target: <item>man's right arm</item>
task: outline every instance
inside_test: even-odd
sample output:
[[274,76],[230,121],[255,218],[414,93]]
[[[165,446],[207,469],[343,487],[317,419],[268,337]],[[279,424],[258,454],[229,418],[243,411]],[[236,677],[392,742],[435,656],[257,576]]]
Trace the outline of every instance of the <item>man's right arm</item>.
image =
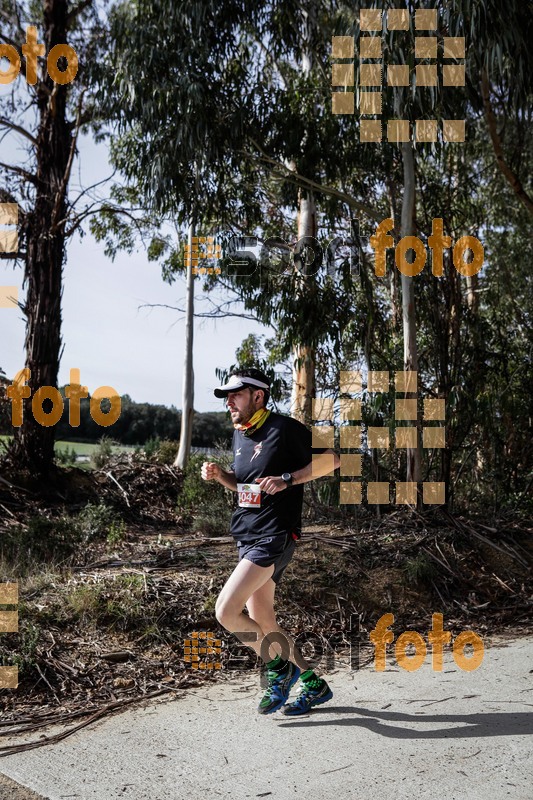
[[227,488],[233,491],[237,491],[237,481],[234,472],[225,470],[221,466],[214,462],[205,462],[202,464],[201,475],[204,480],[215,480]]

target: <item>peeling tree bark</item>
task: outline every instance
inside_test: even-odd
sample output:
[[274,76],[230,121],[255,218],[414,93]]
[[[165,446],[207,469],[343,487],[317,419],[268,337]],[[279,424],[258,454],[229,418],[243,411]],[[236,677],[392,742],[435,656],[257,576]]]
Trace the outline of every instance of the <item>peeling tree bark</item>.
[[185,352],[183,374],[182,401],[182,411],[179,448],[174,465],[182,469],[186,467],[190,454],[192,435],[192,428],[194,413],[194,382],[193,359],[194,315],[194,280],[192,255],[194,230],[194,223],[191,219],[188,234],[188,249],[189,255],[187,265],[187,290],[185,336]]
[[[315,348],[307,343],[303,342],[297,344],[293,350],[293,372],[291,406],[291,415],[305,424],[310,424],[312,419],[312,401],[315,395]],[[315,199],[312,191],[300,188],[298,194],[298,242],[307,237],[317,238],[317,216]],[[304,76],[310,76],[313,64],[313,60],[311,42],[313,30],[317,23],[312,5],[302,9],[303,20],[302,31],[303,46],[301,68]],[[306,271],[305,246],[302,253],[294,253],[301,272],[305,277]],[[301,277],[299,291],[308,291],[309,287],[306,283],[306,278]],[[302,146],[306,147],[303,141]]]
[[[312,415],[312,400],[315,395],[315,348],[302,342],[293,348],[293,370],[291,408],[292,416],[305,423],[310,423]],[[317,230],[316,208],[313,194],[301,189],[299,193],[298,240],[308,237],[316,238]],[[296,252],[296,256],[302,255],[299,264],[301,272],[305,276],[305,252],[301,254]],[[302,277],[300,291],[307,291],[305,277]]]
[[[401,273],[401,279],[404,352],[404,370],[418,371],[418,362],[416,332],[416,313],[414,287],[414,278]],[[401,237],[414,235],[415,183],[414,157],[411,142],[405,142],[402,146],[404,181],[401,221]],[[418,436],[418,447],[414,449],[407,449],[407,481],[419,482],[421,473],[421,462],[420,441]],[[416,394],[409,393],[405,397],[416,397]]]
[[[27,241],[24,282],[27,287],[27,295],[24,310],[26,317],[26,366],[31,372],[30,384],[33,394],[38,388],[46,386],[57,387],[61,345],[61,316],[62,274],[65,255],[65,235],[66,199],[72,142],[73,124],[67,120],[67,96],[68,84],[56,85],[46,73],[46,78],[37,84],[37,103],[39,118],[35,149],[36,165],[36,190],[34,207],[27,217]],[[35,420],[31,407],[31,399],[24,402],[23,425],[15,430],[12,454],[18,467],[30,469],[38,474],[46,474],[52,468],[54,455],[54,426],[44,426]],[[66,0],[48,0],[44,3],[43,20],[43,36],[46,53],[56,45],[68,42],[68,5]]]

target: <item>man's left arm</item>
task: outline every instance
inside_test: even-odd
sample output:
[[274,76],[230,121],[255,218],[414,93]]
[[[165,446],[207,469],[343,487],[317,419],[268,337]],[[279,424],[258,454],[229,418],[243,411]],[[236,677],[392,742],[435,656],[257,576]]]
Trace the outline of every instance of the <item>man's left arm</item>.
[[314,455],[311,462],[303,468],[292,473],[292,485],[304,484],[310,481],[330,474],[336,470],[340,465],[340,458],[332,449],[328,449],[321,453]]
[[[314,455],[312,461],[304,467],[291,473],[292,475],[292,485],[296,485],[303,484],[315,479],[333,473],[340,465],[340,458],[333,450],[328,449],[318,455]],[[288,484],[279,476],[268,476],[256,479],[262,491],[268,494],[273,494],[286,489]]]

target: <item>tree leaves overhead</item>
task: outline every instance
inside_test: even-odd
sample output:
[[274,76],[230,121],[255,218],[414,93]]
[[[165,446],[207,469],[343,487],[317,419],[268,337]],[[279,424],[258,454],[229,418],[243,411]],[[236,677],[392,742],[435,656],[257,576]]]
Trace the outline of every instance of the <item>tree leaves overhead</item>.
[[[401,365],[401,310],[398,273],[392,248],[388,253],[387,276],[378,280],[373,272],[373,258],[365,253],[360,274],[352,274],[348,258],[339,258],[335,278],[325,262],[304,284],[295,269],[296,213],[299,192],[312,189],[318,209],[320,242],[347,231],[349,211],[361,206],[372,223],[361,214],[361,233],[371,235],[376,220],[399,216],[402,200],[402,156],[395,143],[360,144],[358,115],[336,116],[331,113],[330,35],[359,35],[359,7],[398,8],[398,3],[322,2],[206,3],[151,0],[117,5],[112,20],[114,41],[102,90],[102,102],[118,128],[112,146],[113,160],[147,208],[185,224],[194,210],[203,234],[216,226],[270,240],[256,264],[236,275],[223,260],[222,275],[206,277],[203,288],[218,286],[242,301],[248,314],[276,328],[276,357],[284,359],[294,345],[303,342],[317,349],[319,387],[334,390],[339,369],[364,364],[376,370]],[[506,348],[505,319],[512,319],[513,329],[525,332],[532,312],[521,307],[531,303],[527,271],[527,248],[519,247],[528,224],[497,170],[484,123],[480,80],[483,68],[489,70],[498,131],[505,143],[504,155],[528,192],[531,184],[531,3],[466,0],[439,0],[423,5],[439,9],[439,36],[466,36],[466,87],[416,87],[413,80],[403,93],[383,89],[384,119],[397,118],[467,120],[467,141],[461,145],[416,142],[416,188],[415,233],[425,242],[433,217],[443,218],[445,231],[455,240],[466,233],[483,239],[489,263],[475,282],[459,277],[448,252],[443,278],[432,276],[429,263],[415,281],[421,390],[427,396],[449,397],[448,449],[440,462],[444,474],[450,474],[444,459],[478,451],[476,442],[489,414],[494,415],[491,433],[500,443],[513,434],[509,420],[514,412],[522,427],[529,425],[520,394],[530,385],[519,377],[530,361],[529,343],[519,338]],[[383,31],[385,61],[415,66],[412,28],[408,33]],[[164,259],[168,276],[183,267],[182,252],[155,236],[149,256]],[[494,471],[509,469],[513,456],[486,457]],[[501,373],[503,354],[508,352],[514,366]],[[513,439],[521,465],[532,463]],[[437,457],[426,466],[438,478]],[[286,258],[273,257],[274,239]],[[408,2],[411,19],[420,4]],[[520,467],[519,487],[529,467]],[[513,270],[521,270],[521,280],[513,281]],[[498,274],[509,269],[507,282]],[[356,90],[359,60],[355,58]]]
[[239,165],[244,126],[249,122],[247,89],[249,53],[237,34],[243,20],[257,20],[259,16],[256,4],[245,0],[225,2],[164,2],[156,1],[123,3],[116,6],[111,17],[111,31],[114,44],[108,60],[108,75],[101,92],[101,102],[118,126],[120,136],[112,142],[112,159],[128,180],[135,181],[146,200],[163,214],[177,214],[179,221],[185,221],[195,206],[203,217],[216,213],[223,218],[232,204],[224,190],[227,175],[233,176]]

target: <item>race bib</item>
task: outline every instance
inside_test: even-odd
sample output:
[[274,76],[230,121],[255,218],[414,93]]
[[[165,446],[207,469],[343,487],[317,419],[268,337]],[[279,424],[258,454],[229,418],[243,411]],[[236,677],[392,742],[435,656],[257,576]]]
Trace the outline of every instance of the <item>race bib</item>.
[[245,484],[237,483],[238,495],[238,503],[239,507],[250,508],[260,508],[261,504],[261,490],[259,484]]

